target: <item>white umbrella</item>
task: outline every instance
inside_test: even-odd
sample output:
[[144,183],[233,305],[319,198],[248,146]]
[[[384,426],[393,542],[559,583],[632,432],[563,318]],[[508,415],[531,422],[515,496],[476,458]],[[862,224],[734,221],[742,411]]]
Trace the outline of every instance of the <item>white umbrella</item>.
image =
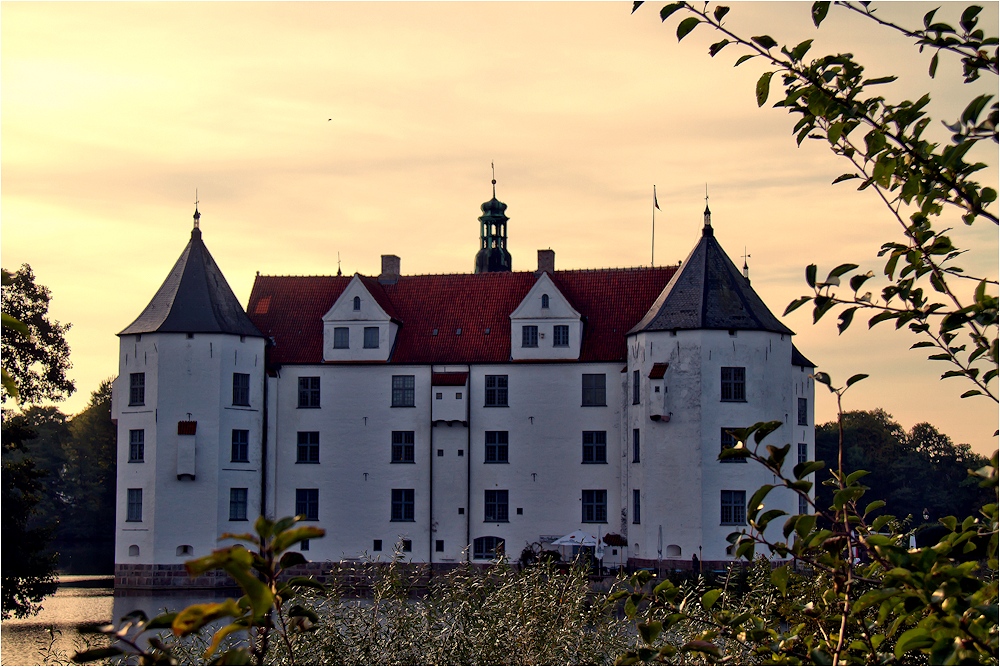
[[598,543],[597,538],[593,535],[581,530],[577,530],[550,543],[555,546],[585,546],[596,547]]

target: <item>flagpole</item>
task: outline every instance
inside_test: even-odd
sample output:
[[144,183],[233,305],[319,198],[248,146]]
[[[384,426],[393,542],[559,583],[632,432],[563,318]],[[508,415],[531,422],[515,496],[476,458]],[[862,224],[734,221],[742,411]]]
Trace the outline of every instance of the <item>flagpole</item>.
[[654,191],[654,205],[652,209],[652,222],[651,245],[651,267],[655,267],[655,212],[657,205],[655,183],[653,187]]

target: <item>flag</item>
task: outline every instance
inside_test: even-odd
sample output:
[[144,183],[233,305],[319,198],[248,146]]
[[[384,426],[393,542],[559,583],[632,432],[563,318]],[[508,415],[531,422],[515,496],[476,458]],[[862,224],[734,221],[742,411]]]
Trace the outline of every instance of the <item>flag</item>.
[[654,186],[654,206],[657,210],[661,210],[659,206],[656,194],[655,184]]

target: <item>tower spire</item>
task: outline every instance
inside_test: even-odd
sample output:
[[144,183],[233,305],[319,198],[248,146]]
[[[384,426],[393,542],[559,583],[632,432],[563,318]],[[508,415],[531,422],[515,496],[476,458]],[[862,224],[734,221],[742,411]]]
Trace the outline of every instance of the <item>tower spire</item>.
[[711,212],[709,206],[708,186],[706,182],[705,191],[705,202],[706,204],[703,216],[704,217],[703,236],[710,236],[714,235],[711,222]]
[[491,160],[492,183],[493,189],[493,198],[496,199],[496,190],[495,165]]
[[199,201],[197,187],[196,192],[195,211],[193,217],[193,230],[199,230],[200,226],[200,219],[201,215],[198,209]]
[[744,251],[744,255],[742,256],[744,260],[743,269],[743,275],[745,279],[749,282],[749,270],[747,260],[752,256],[747,253],[746,245]]
[[507,249],[507,226],[508,218],[505,213],[507,205],[496,198],[495,164],[491,162],[493,196],[490,201],[484,203],[481,207],[483,215],[479,217],[481,233],[480,248],[475,259],[475,273],[511,271],[512,267],[510,254]]

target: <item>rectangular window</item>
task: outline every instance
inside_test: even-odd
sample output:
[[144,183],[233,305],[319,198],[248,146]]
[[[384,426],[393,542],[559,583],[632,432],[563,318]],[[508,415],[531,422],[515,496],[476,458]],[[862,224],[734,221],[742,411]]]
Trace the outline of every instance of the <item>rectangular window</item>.
[[376,552],[381,552],[382,550],[382,540],[380,539],[377,539],[373,540],[373,551]]
[[569,325],[554,325],[553,330],[553,347],[569,347]]
[[403,539],[401,542],[401,552],[412,552],[412,540],[407,539]]
[[607,490],[582,490],[582,522],[587,523],[607,523]]
[[808,425],[807,415],[808,411],[808,402],[806,398],[797,398],[797,418],[798,416],[797,425]]
[[320,463],[320,451],[319,432],[297,432],[297,452],[296,463]]
[[798,498],[798,514],[808,514],[809,510],[808,503],[806,498],[800,495]]
[[606,406],[606,378],[605,374],[582,374],[582,406]]
[[487,431],[485,434],[485,463],[508,463],[508,431]]
[[144,405],[144,396],[145,382],[144,373],[130,373],[130,383],[129,406]]
[[485,490],[485,512],[484,521],[494,523],[509,522],[508,507],[508,490]]
[[392,489],[391,494],[391,521],[396,522],[412,522],[415,520],[414,515],[414,489]]
[[444,552],[444,540],[435,540],[435,552],[440,553]]
[[640,462],[640,429],[637,428],[633,429],[632,454],[632,461],[636,463]]
[[801,464],[808,460],[808,447],[807,443],[797,443],[797,463]]
[[248,488],[230,488],[230,498],[229,521],[247,521],[247,515],[248,493]]
[[129,462],[144,462],[144,429],[133,429],[129,431]]
[[349,349],[349,327],[334,327],[334,349]]
[[364,348],[369,349],[375,349],[379,348],[379,327],[364,327]]
[[250,375],[243,373],[233,373],[233,406],[250,406]]
[[490,407],[504,407],[508,406],[508,375],[485,375],[485,406]]
[[232,429],[231,462],[249,462],[248,450],[249,448],[249,431],[244,429]]
[[473,542],[473,559],[493,559],[503,555],[504,551],[504,539],[492,536],[476,538]]
[[745,367],[721,367],[721,401],[746,402],[745,371]]
[[[723,451],[735,447],[738,443],[737,438],[733,435],[733,431],[737,430],[736,427],[722,427],[720,441],[721,442],[720,451]],[[722,459],[722,463],[732,463],[737,462],[742,463],[746,463],[747,459],[740,457],[735,457],[733,458]]]
[[632,524],[640,524],[641,521],[640,490],[635,488],[632,493],[633,514],[632,519]]
[[584,431],[582,439],[583,448],[582,457],[582,462],[586,464],[600,463],[601,464],[607,463],[606,450],[606,431]]
[[522,348],[538,348],[538,327],[534,325],[524,325],[522,328]]
[[640,402],[640,370],[634,370],[632,377],[632,404],[637,406]]
[[136,488],[131,488],[127,490],[127,522],[142,522],[142,489]]
[[742,490],[723,490],[721,493],[721,515],[720,522],[724,525],[745,525],[746,521],[746,492]]
[[411,375],[394,375],[392,378],[392,407],[415,407],[415,376]]
[[296,515],[302,515],[305,520],[315,521],[319,519],[319,489],[296,489]]
[[300,377],[298,381],[298,386],[299,390],[298,397],[298,408],[320,408],[320,377]]
[[415,463],[414,438],[414,431],[393,431],[392,436],[391,459],[391,463]]

